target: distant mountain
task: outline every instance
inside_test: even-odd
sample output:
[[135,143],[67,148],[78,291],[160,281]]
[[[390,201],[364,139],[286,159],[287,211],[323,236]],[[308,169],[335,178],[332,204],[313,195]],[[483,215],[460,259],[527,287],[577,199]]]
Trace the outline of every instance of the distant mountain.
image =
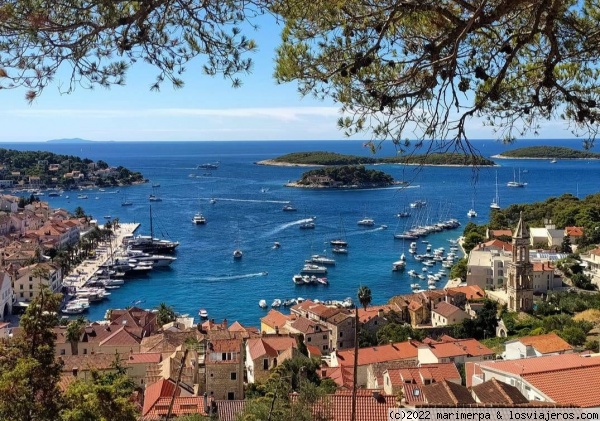
[[45,142],[50,143],[62,143],[66,144],[81,143],[90,143],[94,141],[78,138],[63,138],[61,139],[56,139],[48,140]]

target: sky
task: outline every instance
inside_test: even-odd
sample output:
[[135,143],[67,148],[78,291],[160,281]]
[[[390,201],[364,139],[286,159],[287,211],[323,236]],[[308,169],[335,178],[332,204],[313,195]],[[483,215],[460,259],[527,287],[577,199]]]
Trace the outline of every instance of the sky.
[[[143,63],[137,63],[129,70],[125,87],[114,86],[109,89],[99,88],[92,90],[79,88],[70,94],[59,94],[60,77],[41,94],[30,106],[25,99],[26,89],[0,90],[0,142],[38,142],[52,139],[77,138],[99,141],[168,141],[241,140],[332,140],[345,138],[335,125],[340,115],[339,108],[331,101],[322,101],[300,96],[295,83],[277,85],[273,77],[275,50],[279,41],[280,27],[269,17],[263,17],[259,22],[260,28],[247,35],[258,42],[258,52],[252,55],[254,66],[251,75],[242,76],[242,88],[232,89],[230,82],[219,76],[209,77],[200,73],[201,58],[189,64],[183,77],[186,85],[183,89],[174,90],[166,81],[159,92],[151,92],[149,88],[158,72]],[[561,122],[550,122],[541,127],[539,138],[569,138],[573,136]],[[477,121],[471,121],[468,132],[471,139],[495,139],[496,135]]]

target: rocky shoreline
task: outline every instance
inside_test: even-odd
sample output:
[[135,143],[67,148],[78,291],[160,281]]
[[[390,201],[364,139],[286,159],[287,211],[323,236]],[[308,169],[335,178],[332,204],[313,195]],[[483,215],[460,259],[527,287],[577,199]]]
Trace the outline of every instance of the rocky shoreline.
[[342,190],[346,190],[353,189],[351,190],[370,189],[378,188],[399,187],[407,186],[411,183],[404,181],[396,181],[392,184],[380,185],[360,185],[362,186],[354,185],[332,186],[319,185],[315,184],[300,184],[296,182],[289,182],[283,185],[286,187],[298,188],[311,189],[319,189]]
[[257,165],[273,166],[288,167],[323,167],[326,165],[310,164],[300,164],[283,162],[272,160],[261,160],[263,161],[258,161],[254,163]]

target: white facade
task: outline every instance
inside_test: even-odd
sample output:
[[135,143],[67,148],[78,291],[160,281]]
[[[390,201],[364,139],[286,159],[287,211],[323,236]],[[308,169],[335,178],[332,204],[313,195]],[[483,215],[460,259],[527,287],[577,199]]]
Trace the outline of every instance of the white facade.
[[530,401],[554,402],[551,399],[519,376],[508,373],[494,371],[485,366],[481,365],[482,375],[474,375],[472,378],[472,386],[478,385],[493,378],[504,383],[514,386]]
[[583,273],[591,278],[593,283],[600,286],[600,248],[595,248],[597,249],[592,250],[586,254],[582,254],[580,257],[584,266]]
[[0,271],[0,321],[4,320],[6,316],[10,315],[12,312],[13,294],[13,290],[10,277],[7,272]]
[[510,253],[506,254],[499,251],[472,250],[469,255],[467,266],[467,285],[476,285],[485,290],[502,288],[505,284],[506,275],[506,271],[505,267],[507,262],[511,261]]

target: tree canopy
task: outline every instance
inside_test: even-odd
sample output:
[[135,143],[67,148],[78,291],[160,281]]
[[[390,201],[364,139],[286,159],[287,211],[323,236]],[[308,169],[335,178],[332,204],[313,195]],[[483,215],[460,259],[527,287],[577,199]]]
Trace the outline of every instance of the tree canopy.
[[409,145],[408,138],[415,138],[429,150],[474,152],[467,138],[467,122],[472,118],[481,118],[506,142],[535,132],[543,121],[558,118],[566,119],[574,134],[588,137],[583,146],[591,146],[598,129],[598,95],[600,91],[599,70],[597,66],[600,38],[596,28],[600,12],[598,0],[494,0],[490,1],[434,0],[370,0],[326,1],[278,0],[272,8],[284,18],[285,25],[277,54],[276,79],[281,82],[297,81],[300,94],[322,98],[331,97],[341,106],[344,113],[338,124],[348,135],[372,132],[374,148],[378,141],[392,139],[402,151]]

